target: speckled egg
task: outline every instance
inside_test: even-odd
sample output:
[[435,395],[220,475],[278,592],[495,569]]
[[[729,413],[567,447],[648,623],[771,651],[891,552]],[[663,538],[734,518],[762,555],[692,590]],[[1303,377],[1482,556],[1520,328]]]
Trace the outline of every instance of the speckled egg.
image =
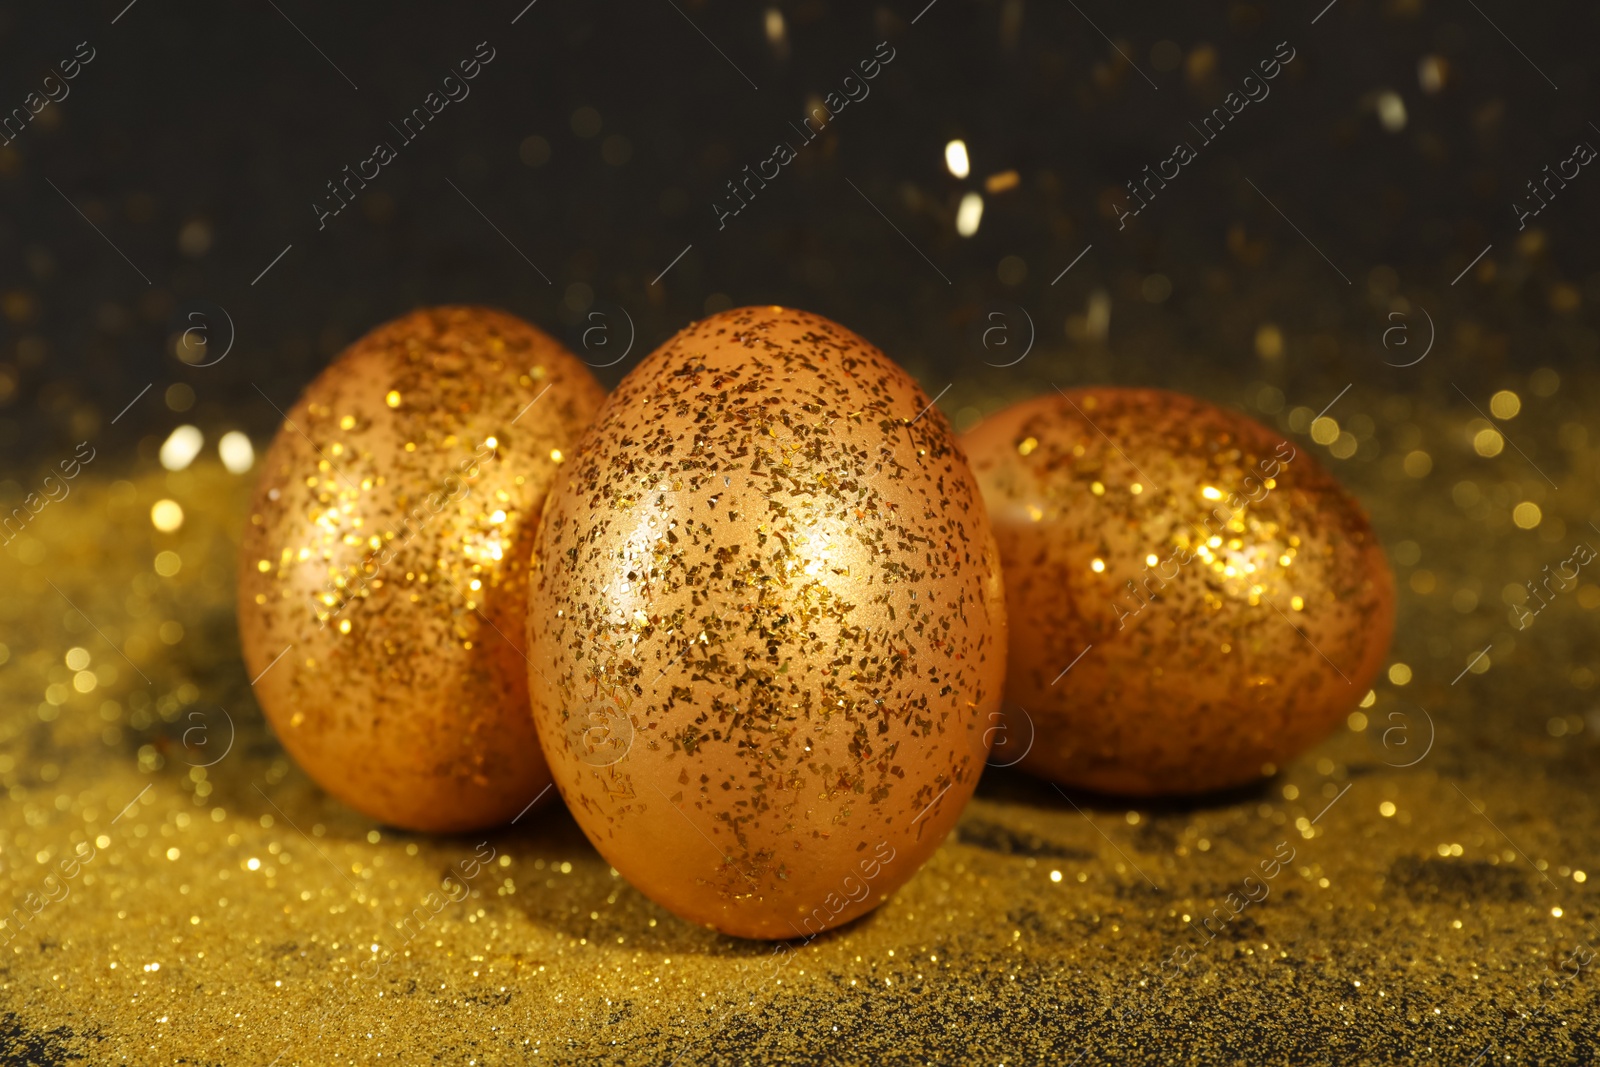
[[523,636],[528,559],[541,504],[563,458],[601,404],[603,391],[584,366],[553,339],[515,317],[485,308],[443,307],[417,311],[379,327],[350,347],[309,386],[285,419],[266,457],[242,543],[238,608],[244,656],[259,702],[285,747],[313,779],[348,805],[374,818],[408,829],[451,831],[500,823],[519,814],[551,784],[528,714]]
[[1060,783],[1130,795],[1193,793],[1249,783],[1317,742],[1358,705],[1381,664],[1394,629],[1394,584],[1381,547],[1359,505],[1305,449],[1260,424],[1191,397],[1152,389],[1086,388],[1039,397],[1003,410],[964,435],[1003,556],[1011,629],[1005,725],[1007,742],[1029,747],[1019,766]]
[[568,807],[599,852],[640,890],[679,916],[733,935],[758,938],[810,937],[871,910],[913,874],[953,825],[982,771],[1002,693],[1006,627],[997,552],[975,481],[946,419],[905,372],[860,337],[822,317],[776,306],[726,311],[686,328],[643,361],[614,392],[551,491],[538,537],[529,597],[530,688],[539,736]]

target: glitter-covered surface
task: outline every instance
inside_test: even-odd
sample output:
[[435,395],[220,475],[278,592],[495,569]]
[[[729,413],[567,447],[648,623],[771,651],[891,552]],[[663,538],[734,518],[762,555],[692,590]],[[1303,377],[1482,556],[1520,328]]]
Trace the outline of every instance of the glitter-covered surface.
[[585,429],[604,394],[588,369],[551,337],[503,311],[447,306],[421,310],[384,324],[356,342],[313,382],[290,409],[266,457],[239,553],[240,630],[246,664],[263,706],[289,751],[323,786],[369,815],[409,829],[460,830],[504,823],[529,806],[551,783],[526,713],[526,663],[521,645],[528,562],[538,513],[564,453]]
[[[1591,970],[1567,977],[1596,937],[1590,872],[1600,840],[1592,788],[1600,733],[1589,654],[1600,597],[1589,580],[1517,632],[1482,575],[1538,571],[1584,539],[1595,455],[1579,420],[1593,398],[1578,387],[1525,402],[1543,414],[1518,439],[1570,493],[1530,532],[1508,517],[1537,474],[1472,452],[1480,420],[1468,409],[1438,413],[1356,387],[1342,410],[1383,416],[1386,429],[1362,440],[1374,462],[1339,462],[1300,432],[1315,410],[1289,409],[1266,387],[1267,419],[1334,466],[1369,506],[1407,587],[1390,675],[1350,725],[1257,790],[1157,808],[1059,794],[1015,772],[989,771],[955,831],[918,875],[864,920],[783,954],[680,922],[615,876],[558,806],[511,830],[455,839],[380,829],[323,794],[285,757],[252,703],[232,628],[231,574],[250,481],[203,460],[187,471],[117,480],[91,469],[0,556],[0,614],[5,620],[2,883],[14,908],[54,896],[0,947],[8,1056],[28,1048],[37,1062],[153,1063],[526,1062],[1081,1062],[1468,1062],[1487,1045],[1496,1062],[1567,1063],[1595,1052]],[[188,517],[172,535],[150,528],[148,510],[161,497],[179,501]],[[1439,443],[1424,481],[1402,472],[1421,433]],[[93,857],[57,889],[49,879],[63,857],[93,847]],[[1246,900],[1248,875],[1270,892],[1234,916],[1227,899]],[[495,850],[458,905],[464,870],[486,853]],[[71,648],[89,653],[88,678],[64,665]],[[151,569],[160,551],[182,558],[170,578]]]
[[604,857],[673,912],[731,934],[772,938],[814,937],[873,908],[910,877],[954,825],[984,766],[1000,706],[1006,633],[999,559],[979,490],[948,421],[910,376],[862,338],[820,316],[778,306],[730,310],[686,327],[638,365],[615,390],[552,488],[536,543],[528,612],[529,685],[539,732],[564,799]]
[[1191,793],[1245,785],[1328,734],[1363,697],[1386,655],[1393,627],[1393,582],[1374,534],[1359,506],[1312,455],[1254,421],[1191,397],[1150,389],[1083,388],[1046,394],[988,417],[963,439],[990,510],[1005,567],[1008,610],[1013,618],[1006,695],[1007,736],[1027,752],[1002,760],[1069,785],[1134,796]]

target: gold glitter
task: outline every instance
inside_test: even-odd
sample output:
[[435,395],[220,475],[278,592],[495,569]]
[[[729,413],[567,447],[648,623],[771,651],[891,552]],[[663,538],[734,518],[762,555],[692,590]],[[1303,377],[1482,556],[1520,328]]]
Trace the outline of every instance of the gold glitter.
[[[1412,770],[1385,766],[1421,755],[1428,726],[1392,689],[1368,697],[1369,729],[1324,743],[1354,784],[1246,924],[1209,941],[1184,927],[1223,906],[1220,895],[1273,850],[1296,815],[1315,816],[1327,802],[1302,783],[1302,813],[1260,788],[1150,810],[1137,828],[1068,789],[1092,824],[1043,783],[991,768],[944,845],[870,917],[808,942],[755,947],[678,920],[621,879],[560,810],[536,809],[514,827],[462,837],[391,833],[340,804],[300,772],[242,688],[254,676],[217,632],[234,594],[206,574],[234,560],[236,533],[252,525],[247,480],[225,472],[211,449],[170,485],[164,468],[81,474],[70,496],[42,514],[37,555],[18,537],[0,556],[1,659],[0,829],[9,939],[19,910],[63,859],[95,851],[63,902],[47,906],[5,945],[7,1052],[44,1063],[193,1063],[580,1062],[808,1061],[836,1045],[834,1057],[943,1062],[1163,1062],[1162,1047],[1201,1061],[1237,1059],[1239,1034],[1257,1036],[1283,1061],[1326,1061],[1338,1046],[1354,1061],[1390,1047],[1465,1065],[1487,1045],[1502,1062],[1573,1062],[1589,1047],[1594,1025],[1571,945],[1594,941],[1581,922],[1587,875],[1554,893],[1535,865],[1593,865],[1594,832],[1584,789],[1595,690],[1580,691],[1583,615],[1566,637],[1542,615],[1530,639],[1503,623],[1500,584],[1533,577],[1571,546],[1539,539],[1556,516],[1546,482],[1516,456],[1491,472],[1469,447],[1471,432],[1414,396],[1415,440],[1394,422],[1383,460],[1430,441],[1438,484],[1423,494],[1391,464],[1352,462],[1340,472],[1390,531],[1421,540],[1441,592],[1407,602],[1396,651],[1449,707],[1432,753]],[[1574,363],[1563,396],[1530,409],[1530,441],[1516,440],[1564,489],[1600,437],[1582,404],[1592,375]],[[460,867],[486,839],[498,859],[434,916],[443,872]],[[122,673],[81,695],[64,672],[64,653],[77,646]],[[1447,685],[1500,630],[1520,638],[1494,670]],[[165,496],[186,509],[183,529],[162,535],[145,518],[150,502]],[[1508,509],[1525,498],[1553,508],[1533,536],[1514,528]],[[1161,510],[1171,484],[1155,463],[1129,453],[1155,479],[1137,505]],[[1475,478],[1488,522],[1465,517],[1450,488]],[[1193,964],[1139,986],[1181,943],[1195,948]],[[231,752],[197,783],[190,764],[220,757],[227,737],[226,706],[240,734]],[[44,721],[36,709],[53,676],[63,679],[59,717]],[[163,547],[182,553],[183,571],[162,580],[149,563]],[[1561,421],[1589,427],[1589,446],[1556,448]],[[1312,782],[1310,759],[1285,762],[1286,781]],[[1553,740],[1536,722],[1563,713],[1572,732]],[[1305,558],[1315,571],[1324,544],[1308,529]],[[1383,731],[1408,723],[1408,745],[1384,745]],[[1095,648],[1056,687],[1070,687],[1103,649]],[[1132,505],[1115,469],[1094,475]],[[1475,613],[1451,607],[1454,591],[1474,592]],[[1438,857],[1439,841],[1460,841],[1465,857]],[[1530,866],[1473,805],[1529,852]],[[1226,396],[1230,379],[1217,371],[1206,390]],[[1532,730],[1505,709],[1538,709]],[[199,687],[193,704],[176,699],[184,681]],[[1325,873],[1341,890],[1308,892]],[[68,612],[45,575],[84,613]],[[520,435],[553,393],[512,428]],[[1573,924],[1548,914],[1571,902]]]
[[1521,401],[1519,396],[1511,390],[1500,390],[1493,394],[1489,402],[1490,411],[1497,419],[1508,420],[1514,418],[1519,412],[1521,408]]
[[163,499],[156,502],[152,507],[150,513],[152,525],[159,531],[166,533],[174,532],[182,526],[184,519],[183,509],[178,503],[170,499]]
[[1264,359],[1276,359],[1282,355],[1284,346],[1282,333],[1279,327],[1272,323],[1263,323],[1258,327],[1255,337],[1255,346],[1258,356]]
[[398,408],[402,401],[401,394],[395,390],[390,390],[386,395],[385,402],[389,408]]

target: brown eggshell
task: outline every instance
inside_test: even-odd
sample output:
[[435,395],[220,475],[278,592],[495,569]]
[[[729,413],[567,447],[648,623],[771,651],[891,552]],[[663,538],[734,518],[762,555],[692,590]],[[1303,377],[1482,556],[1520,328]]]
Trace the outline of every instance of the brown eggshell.
[[604,392],[583,365],[552,338],[509,314],[481,308],[443,307],[416,311],[378,328],[351,346],[311,384],[290,411],[266,456],[241,548],[239,623],[245,658],[260,704],[286,748],[313,779],[348,805],[378,820],[409,829],[451,831],[502,823],[531,803],[551,782],[528,715],[523,637],[528,557],[540,506],[561,461],[599,406]]
[[1394,584],[1381,547],[1361,508],[1304,448],[1246,418],[1190,397],[1158,390],[1105,387],[1047,395],[1015,405],[982,422],[964,437],[1002,550],[1011,627],[1005,736],[1007,744],[1029,749],[1019,766],[1060,783],[1131,795],[1191,793],[1248,783],[1320,740],[1360,702],[1384,658],[1394,627]]
[[680,916],[740,937],[809,937],[869,911],[912,875],[954,824],[984,765],[1004,677],[1005,622],[997,555],[975,482],[947,421],[907,374],[863,339],[827,319],[794,310],[761,307],[726,311],[682,330],[623,379],[551,491],[538,539],[529,608],[530,687],[538,730],[558,786],[581,827],[604,857],[640,890]]

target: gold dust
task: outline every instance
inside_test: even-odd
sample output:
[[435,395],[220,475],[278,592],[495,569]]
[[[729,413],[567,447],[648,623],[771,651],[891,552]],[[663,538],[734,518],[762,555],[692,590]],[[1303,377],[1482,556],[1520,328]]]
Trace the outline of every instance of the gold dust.
[[1489,402],[1490,411],[1497,419],[1508,420],[1513,418],[1521,411],[1521,401],[1519,396],[1511,390],[1500,390],[1493,394]]
[[184,513],[182,508],[176,501],[169,499],[163,499],[156,502],[151,508],[150,515],[152,525],[159,531],[165,533],[176,532],[184,523]]

